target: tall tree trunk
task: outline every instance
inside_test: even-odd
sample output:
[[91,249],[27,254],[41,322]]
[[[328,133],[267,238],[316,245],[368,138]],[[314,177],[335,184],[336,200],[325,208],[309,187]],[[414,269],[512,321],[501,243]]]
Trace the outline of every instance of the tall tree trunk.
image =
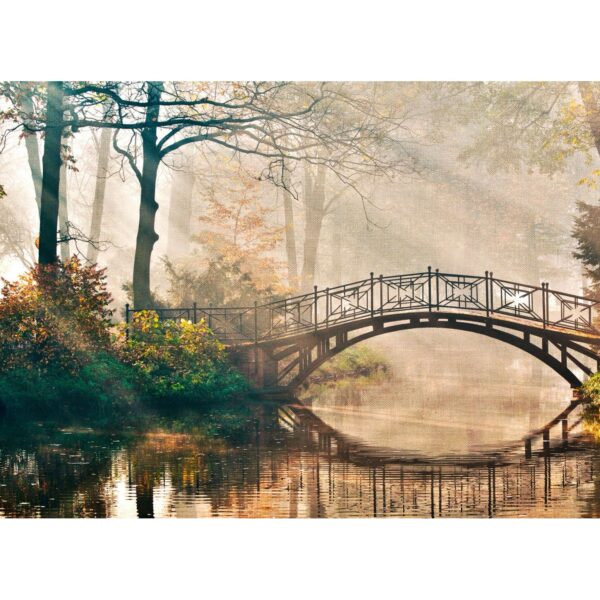
[[[155,127],[149,126],[142,130],[143,163],[141,177],[140,211],[134,261],[133,282],[133,302],[136,309],[151,307],[153,301],[150,286],[150,265],[153,248],[159,237],[155,230],[155,218],[159,206],[156,200],[156,184],[160,155],[157,145],[157,132]],[[148,82],[148,105],[145,122],[149,125],[158,120],[160,109],[160,100],[164,85],[160,82]]]
[[297,261],[295,233],[293,207],[293,197],[289,190],[290,184],[288,172],[284,164],[283,168],[284,200],[285,234],[287,262],[288,266],[288,284],[296,288],[298,274]]
[[326,169],[324,165],[318,164],[314,184],[307,165],[305,175],[305,216],[304,248],[302,278],[302,289],[305,291],[309,290],[314,284],[316,268],[318,248],[324,214],[325,194],[325,183]]
[[59,189],[61,158],[61,148],[63,124],[63,105],[64,91],[62,82],[49,82],[47,97],[47,121],[46,119],[42,178],[40,220],[39,249],[39,264],[56,264],[57,256],[57,237],[59,202]]
[[[28,156],[28,161],[34,186],[35,198],[39,216],[41,203],[42,174],[40,160],[38,137],[36,132],[28,132],[25,137],[25,144]],[[29,115],[33,115],[33,104],[31,96],[26,94],[23,99],[22,103],[24,111]]]
[[61,261],[64,262],[68,261],[70,257],[70,244],[68,238],[69,233],[68,220],[69,222],[68,214],[67,181],[67,169],[65,164],[62,164],[60,170],[59,195],[59,240],[66,240],[60,242],[60,253]]
[[106,183],[108,175],[108,165],[110,150],[110,144],[111,130],[105,127],[101,132],[98,153],[98,157],[95,188],[94,199],[90,229],[87,256],[88,261],[93,264],[97,262],[98,256],[98,245],[101,235]]
[[175,171],[173,174],[169,212],[169,219],[168,242],[167,253],[169,258],[174,259],[188,255],[190,251],[191,225],[192,209],[192,197],[195,179],[194,174],[187,170]]

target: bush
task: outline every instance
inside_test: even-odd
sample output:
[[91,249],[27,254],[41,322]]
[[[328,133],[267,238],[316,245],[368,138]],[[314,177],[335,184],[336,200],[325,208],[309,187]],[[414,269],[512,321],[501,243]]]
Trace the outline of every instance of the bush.
[[134,420],[138,406],[138,393],[130,369],[120,363],[110,354],[98,354],[77,374],[55,369],[47,369],[40,371],[33,369],[15,369],[0,375],[0,395],[6,414],[17,420],[25,420],[35,418],[52,421],[75,421],[79,422],[92,421],[95,425]]
[[83,266],[76,257],[67,262],[46,266],[37,265],[14,282],[3,281],[0,299],[0,374],[15,370],[35,371],[56,370],[76,374],[100,350],[107,350],[110,345],[110,322],[111,312],[108,307],[111,298],[106,288],[104,271],[92,266]]
[[0,414],[26,418],[94,420],[98,423],[142,417],[139,409],[145,400],[167,402],[172,406],[188,402],[196,406],[199,401],[222,401],[249,389],[245,380],[230,368],[224,348],[204,323],[176,322],[159,322],[156,312],[144,311],[136,314],[127,340],[123,328],[115,330],[110,323],[109,296],[106,290],[104,271],[83,265],[76,259],[49,267],[35,267],[13,283],[4,281],[0,301]]
[[596,437],[600,439],[600,373],[595,373],[583,384],[582,388],[583,398],[585,402],[583,413],[585,428]]
[[135,312],[128,339],[122,333],[119,345],[119,355],[122,361],[132,367],[142,390],[156,400],[220,400],[239,393],[248,391],[248,386],[243,377],[230,368],[223,344],[219,342],[203,320],[195,324],[189,321],[160,321],[155,311]]
[[325,363],[315,371],[311,379],[318,381],[321,380],[333,380],[362,377],[368,377],[380,375],[388,373],[389,369],[389,364],[385,358],[373,349],[367,346],[352,346]]
[[37,265],[13,282],[4,280],[0,300],[0,403],[4,414],[18,418],[68,419],[92,417],[101,421],[125,415],[136,398],[129,369],[120,364],[111,353],[111,312],[108,307],[111,297],[107,291],[104,271],[94,266],[84,266],[76,257],[66,262],[47,266]]

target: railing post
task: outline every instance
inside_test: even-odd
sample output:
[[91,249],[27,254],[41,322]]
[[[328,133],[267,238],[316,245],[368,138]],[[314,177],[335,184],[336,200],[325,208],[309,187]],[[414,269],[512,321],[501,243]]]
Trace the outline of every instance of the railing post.
[[486,317],[489,317],[489,274],[487,270],[485,272],[485,297],[486,313]]
[[542,294],[542,315],[543,327],[545,330],[547,322],[546,303],[546,285],[543,281],[541,284],[542,288],[541,290]]
[[375,311],[374,306],[374,274],[372,271],[370,274],[370,302],[371,316],[373,319]]
[[327,287],[326,290],[326,328],[328,331],[329,327],[329,320],[330,304],[329,291],[329,287]]
[[208,324],[210,329],[212,330],[212,303],[209,303],[208,320]]
[[489,276],[489,287],[490,291],[489,300],[489,312],[493,313],[494,312],[493,291],[493,272],[490,271]]
[[126,327],[125,332],[126,340],[130,339],[129,338],[129,317],[130,307],[129,303],[126,303],[125,308],[125,317]]
[[546,299],[545,297],[546,305],[546,317],[548,325],[550,323],[549,304],[549,282],[546,282]]
[[436,310],[440,311],[439,310],[439,270],[437,267],[435,271],[436,277],[436,286],[435,284],[436,290]]
[[195,301],[193,304],[193,323],[196,324],[197,322],[197,304]]
[[317,287],[315,284],[314,289],[314,327],[315,333],[318,329],[318,296]]
[[383,315],[384,311],[383,288],[383,276],[381,273],[379,276],[380,297],[380,314]]
[[431,266],[428,266],[428,298],[429,310],[431,313],[432,309],[432,291],[431,286],[432,274],[432,270]]

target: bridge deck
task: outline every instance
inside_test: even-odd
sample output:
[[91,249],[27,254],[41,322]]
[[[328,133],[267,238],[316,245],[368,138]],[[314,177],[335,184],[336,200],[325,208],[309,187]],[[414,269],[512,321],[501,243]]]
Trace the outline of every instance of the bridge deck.
[[[155,309],[161,319],[174,319],[205,320],[220,340],[231,346],[292,339],[296,336],[333,330],[338,326],[348,327],[349,323],[361,323],[379,318],[386,322],[390,317],[396,321],[401,313],[435,318],[435,315],[452,314],[470,319],[479,314],[497,323],[504,321],[525,325],[531,329],[543,329],[558,335],[567,335],[584,343],[596,343],[600,338],[594,322],[599,303],[595,298],[572,294],[551,289],[547,283],[531,285],[498,279],[488,272],[481,276],[443,273],[429,269],[425,272],[400,275],[373,277],[331,288],[319,289],[294,297],[250,307],[203,307]],[[137,312],[126,305],[126,321]]]
[[[600,368],[595,346],[600,344],[600,331],[594,326],[599,303],[595,298],[575,295],[550,289],[547,283],[536,286],[501,280],[487,272],[482,276],[442,273],[429,269],[425,272],[401,275],[373,277],[331,288],[319,289],[298,296],[251,307],[224,307],[155,309],[160,319],[187,319],[196,322],[203,319],[218,338],[235,352],[260,389],[290,389],[299,384],[317,367],[332,356],[353,344],[376,335],[415,328],[439,327],[483,334],[522,349],[547,364],[576,388],[580,386],[582,379]],[[126,306],[126,321],[130,325],[130,316],[136,314]]]

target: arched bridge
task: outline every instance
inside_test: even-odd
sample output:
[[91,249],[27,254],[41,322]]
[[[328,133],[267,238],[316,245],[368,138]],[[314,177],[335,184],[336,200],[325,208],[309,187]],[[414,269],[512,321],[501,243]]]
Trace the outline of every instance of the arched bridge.
[[[496,278],[488,272],[481,276],[445,273],[429,268],[426,272],[370,278],[330,288],[319,289],[294,297],[249,307],[202,307],[155,309],[161,319],[188,319],[196,322],[203,318],[222,342],[226,344],[240,367],[262,389],[292,389],[300,384],[317,368],[334,355],[360,341],[390,332],[422,328],[442,328],[478,333],[517,347],[542,361],[563,377],[574,388],[580,386],[584,378],[599,370],[600,358],[594,346],[600,344],[600,332],[593,324],[600,302],[593,298],[558,291],[550,288],[548,284],[530,285]],[[126,306],[127,323],[135,311]]]

